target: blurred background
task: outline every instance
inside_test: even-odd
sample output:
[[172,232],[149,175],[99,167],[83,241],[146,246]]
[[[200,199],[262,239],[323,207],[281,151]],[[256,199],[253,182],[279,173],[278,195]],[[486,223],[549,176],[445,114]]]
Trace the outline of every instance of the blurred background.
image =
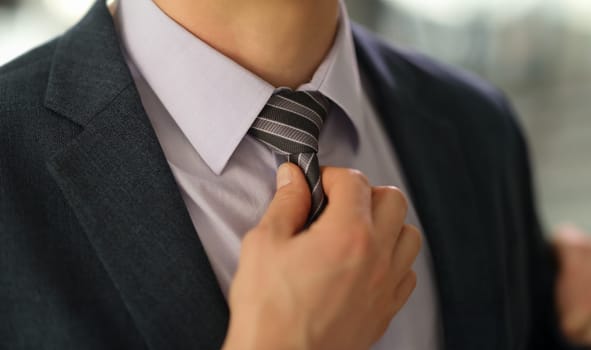
[[[528,137],[533,158],[540,211],[548,233],[556,225],[563,222],[573,222],[591,232],[591,0],[346,0],[350,14],[355,20],[377,32],[390,42],[398,46],[412,48],[454,66],[466,69],[492,82],[507,93],[519,114]],[[0,0],[0,66],[37,45],[59,34],[79,19],[91,5],[94,0]]]

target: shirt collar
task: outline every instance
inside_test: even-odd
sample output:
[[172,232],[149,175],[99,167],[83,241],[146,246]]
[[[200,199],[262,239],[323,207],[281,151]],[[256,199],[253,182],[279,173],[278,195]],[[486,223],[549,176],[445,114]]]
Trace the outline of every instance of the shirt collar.
[[317,69],[310,82],[299,87],[298,90],[318,90],[344,111],[346,116],[350,119],[353,125],[356,137],[358,137],[364,128],[364,119],[362,105],[362,85],[355,50],[350,21],[344,2],[340,1],[340,16],[339,27],[332,47],[327,55],[321,64]]
[[[275,90],[273,86],[203,42],[163,13],[151,0],[120,0],[115,11],[115,21],[125,53],[158,97],[191,144],[214,173],[221,174],[227,163],[259,113]],[[363,124],[361,105],[361,85],[349,21],[345,7],[342,2],[339,28],[333,46],[309,82],[301,86],[298,90],[310,89],[320,91],[340,107],[351,120],[358,134]]]

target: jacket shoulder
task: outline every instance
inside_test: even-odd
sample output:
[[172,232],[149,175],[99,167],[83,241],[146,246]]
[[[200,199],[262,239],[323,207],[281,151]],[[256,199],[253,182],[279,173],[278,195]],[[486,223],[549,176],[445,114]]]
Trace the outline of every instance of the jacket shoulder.
[[74,128],[71,122],[45,107],[45,97],[52,64],[56,47],[57,40],[53,40],[28,52],[12,61],[0,67],[0,149],[9,151],[0,152],[0,171],[15,171],[26,163],[41,162],[54,151],[60,143],[65,142],[64,135],[69,135]]
[[360,66],[372,74],[370,81],[377,82],[382,103],[388,103],[391,99],[398,106],[404,106],[400,113],[407,113],[410,117],[421,116],[423,120],[428,120],[452,130],[455,141],[472,174],[478,174],[482,178],[493,178],[498,169],[509,167],[514,163],[508,155],[526,152],[525,142],[519,121],[505,95],[496,87],[473,74],[445,64],[414,51],[393,46],[374,34],[364,29],[356,28],[356,36],[359,44],[358,55],[360,59]]
[[405,92],[412,91],[414,99],[419,100],[424,103],[424,107],[431,109],[433,113],[443,114],[453,122],[490,122],[497,123],[501,120],[513,117],[510,106],[503,92],[492,84],[472,73],[462,69],[448,65],[414,50],[393,45],[382,38],[366,29],[356,25],[354,31],[358,39],[367,50],[371,52],[373,62],[379,62],[383,67],[382,71],[392,79],[399,88]]

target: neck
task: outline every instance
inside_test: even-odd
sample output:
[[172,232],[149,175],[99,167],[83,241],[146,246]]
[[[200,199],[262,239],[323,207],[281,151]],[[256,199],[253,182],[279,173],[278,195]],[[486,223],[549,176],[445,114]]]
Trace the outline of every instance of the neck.
[[206,43],[276,87],[283,86],[295,89],[300,85],[309,81],[331,47],[336,32],[338,21],[338,0],[153,0],[167,15]]

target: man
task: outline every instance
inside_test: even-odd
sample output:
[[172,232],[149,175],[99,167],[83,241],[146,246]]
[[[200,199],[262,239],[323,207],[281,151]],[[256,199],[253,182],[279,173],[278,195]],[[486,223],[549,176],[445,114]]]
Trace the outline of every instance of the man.
[[[374,349],[567,349],[557,326],[553,293],[555,269],[548,245],[543,241],[535,214],[525,145],[508,104],[498,91],[472,77],[444,68],[422,57],[391,48],[360,28],[350,28],[346,13],[336,0],[314,1],[120,1],[111,14],[99,0],[86,17],[66,34],[5,66],[0,73],[1,148],[2,231],[3,287],[3,337],[8,347],[154,348],[218,348],[224,339],[229,317],[224,298],[237,265],[241,236],[256,225],[272,198],[276,159],[283,156],[281,147],[257,136],[264,121],[274,116],[264,110],[288,109],[293,114],[327,111],[317,142],[308,159],[319,158],[319,164],[360,169],[375,185],[396,185],[409,195],[408,223],[424,227],[425,243],[416,261],[417,288],[404,309],[397,314]],[[311,185],[313,215],[322,211],[321,191]],[[318,101],[316,107],[297,108],[299,98]],[[290,97],[292,90],[311,93],[310,97]],[[321,180],[304,168],[309,184]]]

